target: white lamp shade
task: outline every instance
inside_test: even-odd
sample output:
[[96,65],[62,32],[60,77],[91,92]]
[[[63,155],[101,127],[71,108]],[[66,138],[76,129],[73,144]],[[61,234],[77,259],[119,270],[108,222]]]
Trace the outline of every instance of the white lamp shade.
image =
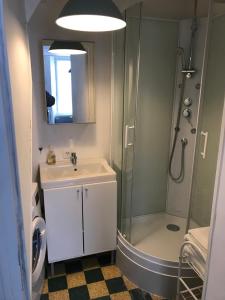
[[51,45],[48,51],[51,53],[59,55],[67,56],[72,55],[79,55],[86,54],[87,52],[80,42],[62,41],[54,41]]
[[64,7],[62,11],[56,21],[56,24],[64,28],[80,31],[93,32],[104,32],[118,30],[124,28],[126,24],[120,12],[114,3],[110,0],[70,0]]

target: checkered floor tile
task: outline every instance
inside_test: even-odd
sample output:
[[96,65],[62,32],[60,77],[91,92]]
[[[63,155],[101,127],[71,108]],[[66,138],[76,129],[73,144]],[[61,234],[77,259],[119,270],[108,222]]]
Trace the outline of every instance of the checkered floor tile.
[[115,265],[111,265],[111,258],[110,253],[106,253],[100,255],[87,257],[68,262],[55,264],[55,273],[52,278],[49,265],[47,269],[46,277],[41,298],[41,300],[87,300],[91,299],[102,300],[159,300],[162,298],[152,295],[150,295],[142,291],[127,279]]

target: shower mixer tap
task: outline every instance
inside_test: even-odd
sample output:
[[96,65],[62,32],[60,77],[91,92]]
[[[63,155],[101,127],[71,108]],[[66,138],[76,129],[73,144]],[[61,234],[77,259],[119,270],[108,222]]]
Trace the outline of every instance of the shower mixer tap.
[[186,74],[186,78],[189,79],[193,78],[192,77],[196,72],[196,70],[192,69],[188,70],[190,69],[186,70],[182,70],[181,72],[184,74]]
[[192,111],[190,108],[185,108],[183,111],[183,117],[187,119],[189,119],[191,117]]
[[192,99],[189,97],[184,100],[184,104],[187,108],[188,107],[192,105]]

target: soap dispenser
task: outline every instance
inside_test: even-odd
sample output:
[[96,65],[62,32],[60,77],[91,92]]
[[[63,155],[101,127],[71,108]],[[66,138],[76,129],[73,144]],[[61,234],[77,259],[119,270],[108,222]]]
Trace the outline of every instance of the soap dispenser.
[[49,150],[47,156],[47,163],[48,165],[52,165],[56,164],[56,156],[54,151],[51,146],[49,146]]

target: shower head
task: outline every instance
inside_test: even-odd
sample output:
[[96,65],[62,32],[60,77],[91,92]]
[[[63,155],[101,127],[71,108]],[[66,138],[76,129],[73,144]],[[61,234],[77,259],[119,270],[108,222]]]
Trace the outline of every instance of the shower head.
[[191,27],[192,34],[195,34],[196,33],[198,29],[198,24],[196,16],[195,18],[194,16],[193,21]]
[[186,68],[185,67],[185,57],[184,48],[180,47],[177,47],[177,56],[180,56],[181,58],[182,69]]

